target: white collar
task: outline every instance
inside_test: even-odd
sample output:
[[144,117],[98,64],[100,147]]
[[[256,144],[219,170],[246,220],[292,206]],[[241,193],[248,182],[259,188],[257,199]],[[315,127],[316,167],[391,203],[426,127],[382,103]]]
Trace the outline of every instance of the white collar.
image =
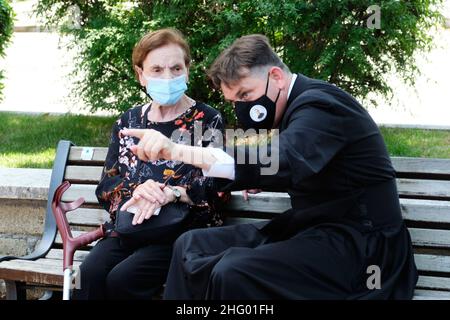
[[292,77],[288,92],[287,99],[289,99],[289,97],[295,82],[297,78],[297,74],[293,74]]

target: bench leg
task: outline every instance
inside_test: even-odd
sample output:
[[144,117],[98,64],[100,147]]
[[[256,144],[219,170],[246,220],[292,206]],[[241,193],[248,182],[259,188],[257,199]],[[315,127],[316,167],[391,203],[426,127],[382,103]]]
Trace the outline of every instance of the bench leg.
[[24,283],[9,280],[5,280],[6,290],[6,299],[9,300],[26,300],[26,290],[24,286]]
[[9,300],[17,300],[17,289],[15,281],[5,280],[6,290],[6,299]]

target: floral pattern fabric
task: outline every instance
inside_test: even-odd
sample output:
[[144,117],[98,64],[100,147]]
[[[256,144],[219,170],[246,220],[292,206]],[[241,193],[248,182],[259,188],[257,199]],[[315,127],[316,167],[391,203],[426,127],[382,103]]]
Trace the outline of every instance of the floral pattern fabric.
[[145,162],[140,160],[137,156],[133,154],[130,148],[139,142],[138,138],[120,135],[120,130],[127,128],[144,128],[155,129],[178,143],[202,146],[204,147],[213,146],[219,134],[223,133],[224,128],[222,118],[218,111],[202,103],[195,102],[190,108],[173,120],[165,122],[154,122],[147,119],[152,104],[134,107],[127,111],[115,122],[113,126],[109,148],[100,182],[95,192],[100,203],[110,214],[112,222],[114,222],[117,211],[132,195],[135,188],[149,179],[174,186],[184,186],[188,195],[194,204],[190,206],[192,216],[190,228],[196,227],[219,226],[223,224],[223,218],[216,208],[219,200],[217,193],[217,179],[203,176],[202,170],[190,165],[178,161],[166,160],[160,160]]

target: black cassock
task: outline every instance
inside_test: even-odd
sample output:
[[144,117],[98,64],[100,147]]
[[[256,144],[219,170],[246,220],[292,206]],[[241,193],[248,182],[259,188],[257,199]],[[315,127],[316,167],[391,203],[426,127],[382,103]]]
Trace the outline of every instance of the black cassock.
[[[293,208],[267,223],[251,224],[188,231],[177,240],[166,285],[165,298],[174,299],[411,299],[418,277],[414,260],[410,236],[402,218],[395,181],[395,173],[382,137],[377,126],[362,106],[346,92],[328,83],[308,78],[299,73],[292,90],[280,127],[279,142],[272,145],[279,153],[279,171],[274,175],[261,175],[261,168],[270,166],[264,159],[255,164],[235,164],[235,181],[226,186],[226,191],[259,188],[265,190],[288,191]],[[256,152],[247,148],[246,153]]]

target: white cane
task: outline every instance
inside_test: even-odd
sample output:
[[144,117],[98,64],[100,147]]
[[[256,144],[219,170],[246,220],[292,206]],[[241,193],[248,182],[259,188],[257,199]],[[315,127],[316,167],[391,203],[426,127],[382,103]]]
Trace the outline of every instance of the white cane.
[[63,300],[70,300],[70,292],[72,285],[72,268],[68,268],[64,270],[64,274],[63,293]]

